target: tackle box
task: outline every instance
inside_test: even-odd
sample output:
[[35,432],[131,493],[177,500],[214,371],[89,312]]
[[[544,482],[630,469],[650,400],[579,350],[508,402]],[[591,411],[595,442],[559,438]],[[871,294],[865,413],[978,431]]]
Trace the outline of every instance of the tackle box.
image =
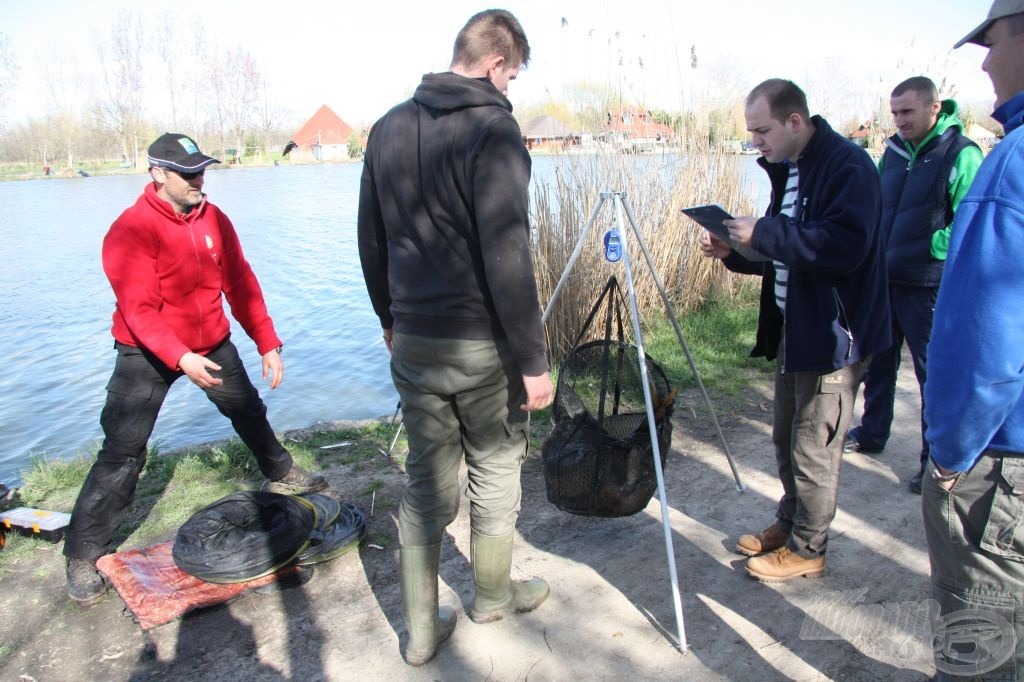
[[33,537],[56,543],[62,540],[71,517],[69,513],[49,511],[25,507],[21,507],[9,510],[0,511],[0,533],[14,531],[26,536]]

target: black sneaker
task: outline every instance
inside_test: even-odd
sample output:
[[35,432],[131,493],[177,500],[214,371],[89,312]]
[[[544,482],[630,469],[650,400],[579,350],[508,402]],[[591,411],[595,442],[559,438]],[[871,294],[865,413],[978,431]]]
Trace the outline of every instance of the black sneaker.
[[925,470],[921,469],[908,483],[908,487],[911,492],[919,495],[922,494],[922,487]]
[[843,449],[844,453],[859,452],[869,454],[880,454],[884,449],[884,444],[880,445],[865,438],[861,427],[857,427],[848,431]]
[[306,493],[313,493],[321,491],[328,487],[328,481],[321,475],[308,472],[297,466],[293,465],[290,471],[282,478],[275,481],[268,480],[263,483],[262,490],[275,493],[295,495]]
[[89,606],[99,601],[107,591],[107,584],[104,578],[98,571],[94,560],[68,557],[66,564],[66,577],[68,594],[71,599],[83,606]]

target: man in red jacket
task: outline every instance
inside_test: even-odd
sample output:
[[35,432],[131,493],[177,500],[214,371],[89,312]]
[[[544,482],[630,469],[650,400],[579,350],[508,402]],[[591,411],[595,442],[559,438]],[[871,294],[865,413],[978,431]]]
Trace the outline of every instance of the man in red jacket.
[[131,504],[146,455],[147,443],[169,387],[183,375],[202,388],[254,454],[265,477],[264,490],[283,493],[315,492],[328,487],[324,477],[301,470],[277,439],[266,418],[266,408],[246,372],[230,336],[223,298],[262,356],[263,376],[274,390],[283,380],[282,344],[269,317],[259,283],[245,258],[231,221],[202,194],[205,167],[219,161],[201,153],[194,140],[185,135],[165,133],[148,150],[151,179],[141,197],[114,222],[103,242],[102,263],[116,297],[112,331],[118,353],[101,417],[104,441],[76,501],[65,541],[68,595],[80,604],[93,604],[103,596],[107,586],[96,568],[96,559],[112,550],[114,535]]

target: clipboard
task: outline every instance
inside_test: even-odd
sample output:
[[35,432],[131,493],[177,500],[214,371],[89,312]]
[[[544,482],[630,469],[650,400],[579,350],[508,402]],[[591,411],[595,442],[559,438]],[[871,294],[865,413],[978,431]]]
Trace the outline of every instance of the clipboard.
[[748,260],[753,262],[770,261],[770,258],[749,247],[738,245],[732,242],[727,228],[722,221],[734,218],[718,204],[709,204],[684,208],[680,211],[726,243],[739,254]]

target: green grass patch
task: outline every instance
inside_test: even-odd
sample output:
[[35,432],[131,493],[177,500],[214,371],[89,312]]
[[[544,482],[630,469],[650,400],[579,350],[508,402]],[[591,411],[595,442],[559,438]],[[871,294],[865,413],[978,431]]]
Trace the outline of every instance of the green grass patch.
[[359,495],[364,496],[369,496],[371,495],[383,487],[384,483],[382,480],[376,479],[366,485],[363,489],[359,491]]
[[[237,490],[258,488],[264,481],[254,458],[238,438],[161,455],[159,445],[151,447],[137,487],[136,497],[114,539],[119,544],[131,536],[133,546],[155,541],[180,526],[197,510]],[[7,506],[27,506],[56,511],[70,512],[93,461],[93,457],[81,457],[70,460],[48,460],[35,457],[23,477],[24,484],[17,497]],[[319,470],[339,457],[333,451],[320,449],[320,445],[348,441],[353,443],[341,458],[365,459],[375,454],[383,431],[375,424],[363,430],[351,429],[321,432],[301,442],[289,441],[287,446],[296,464],[309,470]],[[42,541],[9,533],[7,545],[0,554],[0,575],[15,562],[32,554]]]
[[[749,353],[755,342],[758,312],[758,290],[754,287],[745,287],[736,296],[711,299],[679,321],[680,327],[702,381],[707,389],[729,396],[737,396],[747,389],[753,381],[761,381],[773,372],[773,364],[762,358],[750,358]],[[691,388],[697,385],[674,328],[667,316],[660,316],[645,332],[645,352],[662,366],[674,388]]]
[[367,544],[372,544],[386,550],[391,543],[390,539],[385,533],[372,533],[367,540]]
[[14,531],[6,533],[6,545],[0,552],[0,581],[4,574],[10,572],[10,566],[22,559],[27,559],[41,549],[46,550],[53,547],[51,543],[35,538],[23,536]]
[[23,477],[20,506],[38,507],[60,511],[70,511],[79,490],[92,464],[93,458],[83,456],[68,460],[48,460],[41,457],[33,457],[30,461],[30,467]]

